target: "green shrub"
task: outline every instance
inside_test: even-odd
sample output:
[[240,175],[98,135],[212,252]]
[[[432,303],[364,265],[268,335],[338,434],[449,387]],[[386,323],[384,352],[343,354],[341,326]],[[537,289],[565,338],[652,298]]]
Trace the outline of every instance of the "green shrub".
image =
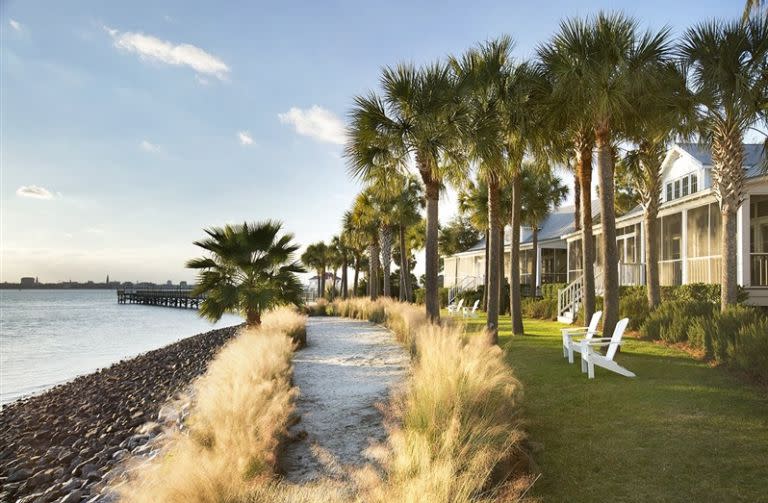
[[753,325],[765,318],[757,308],[739,305],[729,307],[724,313],[714,308],[711,316],[695,320],[689,331],[688,343],[692,348],[703,350],[707,358],[713,358],[719,362],[726,362],[731,359],[730,355],[736,343],[739,331],[744,327]]
[[656,340],[661,339],[668,343],[687,342],[689,332],[695,320],[701,317],[711,317],[716,309],[712,303],[704,302],[668,301],[661,304],[654,312],[650,313],[641,327],[641,335],[645,338]]
[[527,297],[522,300],[521,304],[522,312],[525,317],[547,320],[554,320],[557,316],[557,300],[552,298],[543,298],[539,299]]
[[550,284],[545,284],[541,286],[541,293],[543,298],[548,299],[553,299],[557,302],[559,290],[566,288],[567,284],[561,283],[552,283]]
[[764,317],[740,328],[734,345],[729,353],[731,360],[733,366],[748,373],[755,378],[764,382],[768,382],[768,317]]
[[[446,307],[448,304],[449,288],[445,287],[442,287],[438,289],[439,304],[441,308]],[[414,297],[415,303],[422,304],[426,303],[425,302],[426,291],[423,287],[418,289],[414,290]]]
[[629,318],[629,323],[628,327],[633,330],[638,330],[643,324],[649,315],[648,301],[644,288],[634,288],[625,292],[620,295],[619,312],[621,318],[625,317]]

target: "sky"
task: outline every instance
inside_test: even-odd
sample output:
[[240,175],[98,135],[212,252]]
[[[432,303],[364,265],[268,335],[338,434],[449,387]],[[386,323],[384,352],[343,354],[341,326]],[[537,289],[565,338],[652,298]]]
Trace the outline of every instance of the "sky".
[[[183,263],[200,254],[192,242],[203,237],[203,227],[278,218],[302,246],[338,233],[341,217],[360,188],[348,175],[342,155],[345,119],[354,96],[376,89],[381,67],[401,62],[428,63],[503,33],[517,40],[515,55],[525,60],[555,32],[562,18],[618,9],[636,17],[646,27],[657,29],[667,25],[678,35],[694,23],[714,17],[739,17],[743,0],[552,1],[546,2],[497,1],[385,2],[343,1],[306,2],[78,1],[0,0],[0,281],[18,281],[21,276],[37,276],[43,282],[103,280],[166,282],[195,279]],[[450,194],[441,204],[441,221],[456,213]]]

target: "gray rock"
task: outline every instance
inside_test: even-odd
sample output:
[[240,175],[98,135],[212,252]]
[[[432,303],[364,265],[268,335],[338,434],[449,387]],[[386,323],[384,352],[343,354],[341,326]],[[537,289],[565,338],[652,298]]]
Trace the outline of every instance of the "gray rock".
[[79,489],[75,489],[67,494],[67,495],[60,499],[58,503],[79,503],[83,497],[83,492]]
[[32,475],[32,471],[26,468],[22,468],[14,471],[9,474],[8,478],[8,482],[12,483],[15,482],[19,482],[28,479]]

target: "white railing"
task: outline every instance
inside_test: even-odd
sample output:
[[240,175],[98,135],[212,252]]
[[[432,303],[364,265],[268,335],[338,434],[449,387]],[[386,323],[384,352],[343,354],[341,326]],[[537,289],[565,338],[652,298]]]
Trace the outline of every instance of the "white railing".
[[750,253],[751,277],[751,286],[768,286],[768,253]]
[[682,284],[682,259],[677,259],[675,260],[665,260],[659,261],[659,271],[660,285],[665,286],[673,286]]
[[577,278],[558,292],[558,310],[557,312],[558,318],[564,317],[572,319],[574,318],[581,302],[584,290],[583,285],[583,275]]
[[719,283],[721,272],[721,255],[715,255],[715,256],[693,257],[686,259],[686,267],[687,283]]
[[643,263],[623,263],[621,261],[618,265],[619,279],[619,284],[622,286],[630,286],[645,285],[645,268]]

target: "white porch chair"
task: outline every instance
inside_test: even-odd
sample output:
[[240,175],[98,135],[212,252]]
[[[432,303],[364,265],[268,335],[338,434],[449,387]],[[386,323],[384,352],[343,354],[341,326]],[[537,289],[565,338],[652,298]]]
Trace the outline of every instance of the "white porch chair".
[[457,314],[462,311],[462,308],[464,303],[464,299],[463,298],[458,301],[458,303],[454,303],[448,306],[447,309],[451,315],[453,315]]
[[480,300],[476,300],[471,308],[465,307],[463,309],[463,317],[466,318],[473,318],[477,317],[477,311],[479,304]]
[[[628,324],[628,318],[624,318],[618,322],[611,338],[595,338],[580,341],[581,346],[582,368],[582,372],[587,372],[590,379],[594,379],[594,369],[595,365],[627,377],[636,377],[634,373],[616,363],[613,359],[619,346],[622,344],[622,337]],[[594,347],[607,345],[608,349],[605,356],[592,349]]]
[[574,363],[574,352],[581,352],[580,342],[574,340],[574,337],[582,337],[586,340],[591,340],[597,333],[598,325],[603,311],[596,311],[591,318],[589,325],[585,327],[570,327],[561,329],[563,349],[563,356],[568,359],[569,363]]

